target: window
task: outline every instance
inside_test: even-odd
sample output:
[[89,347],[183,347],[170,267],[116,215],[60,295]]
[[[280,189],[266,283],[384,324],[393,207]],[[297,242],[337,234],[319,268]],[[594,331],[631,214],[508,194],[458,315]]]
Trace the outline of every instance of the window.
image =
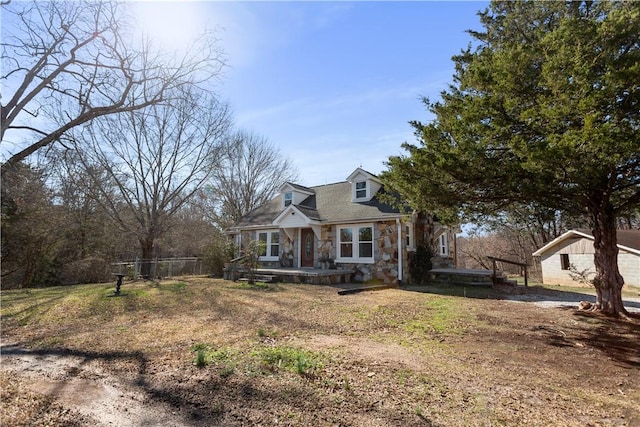
[[271,235],[270,250],[269,252],[271,257],[278,257],[279,253],[279,232],[272,232]]
[[273,231],[264,231],[258,233],[258,240],[263,243],[263,248],[262,246],[259,260],[279,260],[279,231],[275,230]]
[[444,233],[440,235],[439,240],[439,255],[444,256],[448,256],[448,242],[447,233]]
[[359,181],[361,182],[356,182],[356,199],[367,198],[366,181]]
[[292,204],[293,197],[293,193],[291,192],[288,192],[284,193],[284,206],[286,207]]
[[358,226],[340,227],[338,230],[338,245],[339,249],[338,260],[345,262],[356,262],[373,263],[373,226],[367,225],[365,226]]
[[412,228],[410,224],[409,225],[405,225],[405,246],[408,248],[413,248],[412,235]]
[[340,241],[340,258],[353,258],[353,230],[350,228],[342,228],[339,233]]
[[570,269],[569,254],[560,254],[561,268],[563,270],[568,270]]
[[361,258],[373,258],[373,232],[371,227],[360,227],[359,232],[358,256]]

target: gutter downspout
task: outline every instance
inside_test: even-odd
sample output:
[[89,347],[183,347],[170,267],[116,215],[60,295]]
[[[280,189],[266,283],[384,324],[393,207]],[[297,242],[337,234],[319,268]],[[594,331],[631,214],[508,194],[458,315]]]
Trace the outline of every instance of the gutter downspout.
[[402,284],[403,276],[403,260],[402,243],[403,243],[402,239],[402,235],[401,233],[402,229],[401,225],[400,218],[396,218],[397,230],[398,257],[398,276],[399,286],[403,285]]

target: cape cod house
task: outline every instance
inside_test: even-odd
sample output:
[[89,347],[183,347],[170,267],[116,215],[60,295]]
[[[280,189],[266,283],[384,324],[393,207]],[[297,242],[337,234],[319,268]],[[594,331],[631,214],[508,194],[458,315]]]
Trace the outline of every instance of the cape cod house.
[[410,255],[419,245],[430,244],[436,255],[432,261],[436,267],[452,266],[454,262],[455,244],[455,235],[428,215],[406,214],[388,204],[380,196],[385,193],[382,183],[375,175],[358,168],[342,182],[311,187],[290,183],[282,184],[276,197],[246,215],[227,232],[233,236],[237,247],[244,248],[250,240],[259,240],[265,245],[259,260],[261,268],[338,270],[351,272],[349,280],[364,282],[374,280],[389,284],[398,285],[407,278]]

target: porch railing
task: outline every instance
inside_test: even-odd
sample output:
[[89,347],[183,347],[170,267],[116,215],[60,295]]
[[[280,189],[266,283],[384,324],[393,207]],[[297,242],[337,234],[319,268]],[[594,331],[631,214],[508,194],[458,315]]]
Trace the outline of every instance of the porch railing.
[[527,264],[495,257],[490,256],[486,257],[491,260],[493,269],[492,280],[495,286],[497,279],[496,273],[497,269],[496,266],[496,262],[502,262],[514,265],[520,266],[523,271],[524,279],[524,283],[525,287],[528,287],[528,269],[527,271],[528,266]]

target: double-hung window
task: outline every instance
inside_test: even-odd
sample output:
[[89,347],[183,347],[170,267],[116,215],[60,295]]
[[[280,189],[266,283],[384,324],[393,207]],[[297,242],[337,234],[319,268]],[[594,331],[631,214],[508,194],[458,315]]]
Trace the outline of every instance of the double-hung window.
[[408,250],[413,250],[413,234],[412,227],[410,224],[406,224],[408,225],[405,225],[405,245]]
[[286,207],[292,204],[293,198],[293,193],[291,192],[285,192],[284,195],[284,206]]
[[269,230],[267,231],[262,231],[258,232],[258,240],[263,244],[261,250],[259,259],[262,260],[271,260],[271,261],[279,259],[279,230]]
[[366,181],[355,182],[355,198],[358,199],[363,199],[367,197]]
[[337,261],[341,262],[356,263],[373,263],[374,257],[373,225],[355,225],[351,226],[338,227],[338,257]]
[[448,237],[446,232],[442,234],[441,234],[438,240],[439,242],[439,255],[442,256],[447,256],[449,255],[448,246]]

